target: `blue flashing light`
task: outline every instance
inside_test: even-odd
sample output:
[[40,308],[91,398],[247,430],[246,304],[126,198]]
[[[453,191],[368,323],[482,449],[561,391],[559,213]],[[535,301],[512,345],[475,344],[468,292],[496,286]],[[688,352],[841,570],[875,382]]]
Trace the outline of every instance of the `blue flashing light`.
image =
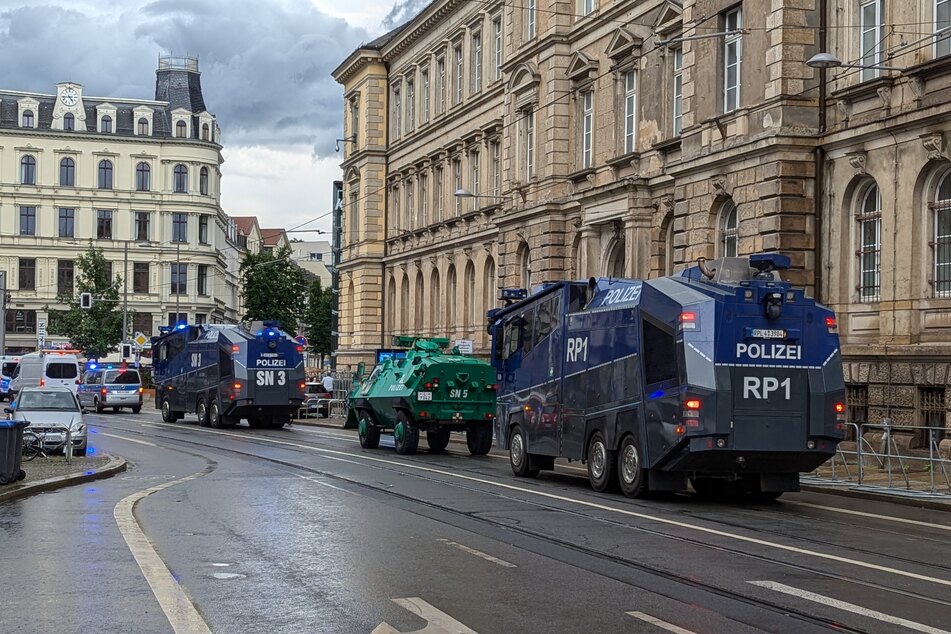
[[665,395],[665,391],[663,390],[659,390],[650,394],[648,397],[651,400],[663,397]]
[[113,369],[113,368],[112,364],[110,364],[106,366],[106,369],[111,369],[109,370]]
[[261,336],[263,335],[263,331],[258,331],[256,334],[256,336]]
[[84,474],[88,476],[91,475],[92,475],[96,472],[95,471],[89,470],[87,471],[85,471]]
[[88,365],[88,369],[92,370],[96,370],[98,366],[98,364],[96,363],[89,363]]
[[185,329],[187,326],[187,324],[181,323],[183,324],[179,324],[175,327],[179,330]]
[[267,334],[270,338],[271,337],[275,336],[275,332],[269,330]]

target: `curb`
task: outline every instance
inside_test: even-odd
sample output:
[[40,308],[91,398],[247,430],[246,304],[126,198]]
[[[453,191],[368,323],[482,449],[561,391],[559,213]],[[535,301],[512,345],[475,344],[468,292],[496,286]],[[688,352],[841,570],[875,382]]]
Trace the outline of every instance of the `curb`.
[[917,497],[883,493],[852,488],[839,488],[832,486],[801,484],[800,489],[804,492],[818,493],[843,497],[863,499],[872,501],[892,503],[906,506],[947,512],[951,510],[951,499],[947,502]]
[[110,477],[127,469],[127,461],[122,458],[109,455],[110,461],[102,467],[92,471],[76,473],[44,479],[28,484],[16,485],[10,490],[0,492],[0,503],[7,501],[40,493]]

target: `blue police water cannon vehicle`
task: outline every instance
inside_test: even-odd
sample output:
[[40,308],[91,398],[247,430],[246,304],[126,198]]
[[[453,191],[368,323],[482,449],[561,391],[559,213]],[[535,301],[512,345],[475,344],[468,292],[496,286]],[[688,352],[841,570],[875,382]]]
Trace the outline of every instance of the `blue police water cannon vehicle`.
[[844,387],[836,320],[833,312],[780,279],[780,272],[790,266],[788,257],[773,253],[705,261],[672,276],[646,280],[606,278],[545,284],[523,300],[514,289],[503,294],[509,305],[489,312],[489,331],[493,339],[493,364],[497,370],[498,400],[495,435],[498,447],[509,450],[512,470],[518,476],[534,477],[559,457],[586,462],[591,487],[601,492],[619,486],[625,495],[636,498],[650,491],[686,491],[688,480],[699,494],[741,494],[769,500],[799,489],[799,473],[812,470],[834,455],[844,431]]
[[153,374],[156,390],[156,404],[165,422],[174,422],[188,414],[195,413],[200,425],[215,427],[233,426],[244,418],[252,428],[270,427],[278,428],[287,424],[304,400],[306,386],[302,346],[274,322],[257,322],[250,325],[181,325],[153,340]]

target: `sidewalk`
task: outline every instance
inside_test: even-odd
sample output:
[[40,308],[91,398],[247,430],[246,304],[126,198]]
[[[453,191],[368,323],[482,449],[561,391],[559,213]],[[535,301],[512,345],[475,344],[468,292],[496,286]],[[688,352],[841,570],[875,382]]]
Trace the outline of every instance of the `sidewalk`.
[[64,458],[52,457],[48,459],[40,458],[24,463],[21,467],[27,474],[26,479],[15,484],[0,487],[0,503],[27,496],[109,477],[126,470],[127,462],[122,458],[105,454],[97,457],[74,458],[72,463],[67,465]]

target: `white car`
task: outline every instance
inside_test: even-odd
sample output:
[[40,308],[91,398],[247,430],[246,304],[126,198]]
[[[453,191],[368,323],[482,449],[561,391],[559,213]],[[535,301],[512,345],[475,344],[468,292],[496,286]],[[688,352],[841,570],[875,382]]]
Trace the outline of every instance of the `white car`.
[[57,387],[44,388],[36,387],[25,387],[20,390],[14,403],[4,410],[15,420],[29,421],[28,430],[43,436],[45,448],[49,451],[57,450],[64,451],[67,429],[70,433],[74,456],[85,456],[87,452],[87,430],[83,415],[83,410],[75,394],[69,388]]

